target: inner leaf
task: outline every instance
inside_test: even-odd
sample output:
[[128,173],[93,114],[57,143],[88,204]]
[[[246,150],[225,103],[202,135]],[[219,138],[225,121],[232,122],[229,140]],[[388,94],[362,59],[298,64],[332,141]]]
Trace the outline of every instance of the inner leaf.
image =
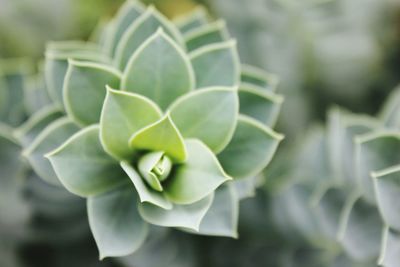
[[170,159],[162,152],[153,152],[145,155],[139,160],[138,168],[140,173],[148,185],[152,188],[157,191],[163,191],[163,186],[162,188],[161,182],[168,178],[168,176],[172,168],[172,163]]

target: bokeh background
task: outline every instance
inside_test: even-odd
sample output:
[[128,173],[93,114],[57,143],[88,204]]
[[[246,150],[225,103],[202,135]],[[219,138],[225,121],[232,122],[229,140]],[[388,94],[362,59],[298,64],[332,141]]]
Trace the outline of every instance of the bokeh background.
[[[318,165],[312,151],[301,150],[310,138],[310,130],[325,125],[329,108],[338,106],[351,112],[376,115],[390,93],[400,82],[400,0],[164,0],[143,0],[147,4],[153,4],[169,18],[175,18],[194,9],[198,5],[204,5],[213,17],[225,19],[230,32],[237,40],[242,61],[278,75],[280,82],[278,91],[286,97],[278,123],[278,131],[284,133],[286,138],[271,166],[265,171],[265,178],[255,198],[244,201],[241,207],[240,240],[191,236],[175,232],[154,231],[157,238],[131,257],[98,261],[96,249],[88,229],[83,201],[61,190],[57,191],[42,182],[19,163],[19,148],[8,141],[11,137],[3,136],[0,142],[0,161],[8,163],[1,166],[0,179],[0,267],[112,266],[119,267],[203,266],[220,267],[230,266],[313,267],[377,266],[375,261],[361,262],[350,258],[340,245],[318,246],[311,240],[313,226],[308,222],[311,215],[285,192],[303,174],[311,171],[310,164]],[[124,1],[120,0],[0,0],[0,73],[3,78],[0,86],[27,87],[32,75],[41,70],[37,66],[43,57],[46,42],[53,40],[90,40],[97,27],[109,19]],[[17,127],[27,116],[17,110],[12,121],[7,121],[7,127]],[[5,182],[7,177],[24,177]],[[304,162],[304,157],[314,162]],[[5,105],[0,99],[0,108]],[[305,198],[310,193],[304,190]],[[15,160],[9,158],[13,153]]]

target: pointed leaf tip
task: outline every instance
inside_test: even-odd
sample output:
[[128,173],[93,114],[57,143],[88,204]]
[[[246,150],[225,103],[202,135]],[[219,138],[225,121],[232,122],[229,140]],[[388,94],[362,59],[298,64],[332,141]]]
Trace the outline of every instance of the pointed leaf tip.
[[129,140],[132,135],[133,134],[142,128],[158,120],[161,116],[161,112],[157,106],[150,100],[140,95],[132,93],[115,90],[108,88],[100,119],[100,137],[105,150],[117,159],[124,160],[129,160],[136,153],[129,146]]
[[185,162],[187,155],[186,147],[183,139],[179,131],[171,119],[169,113],[163,117],[163,118],[156,122],[144,128],[137,132],[130,138],[129,143],[131,148],[136,150],[162,151],[174,161],[177,162]]
[[122,90],[129,91],[143,95],[155,101],[162,109],[166,109],[176,98],[194,89],[194,72],[188,58],[183,50],[177,45],[173,39],[166,34],[161,27],[152,35],[138,48],[129,61],[125,70],[122,81]]

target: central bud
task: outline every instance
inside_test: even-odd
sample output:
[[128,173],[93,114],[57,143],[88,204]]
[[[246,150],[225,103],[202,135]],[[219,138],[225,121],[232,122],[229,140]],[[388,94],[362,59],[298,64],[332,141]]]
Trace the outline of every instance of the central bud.
[[170,159],[166,156],[164,152],[152,152],[144,155],[139,161],[138,165],[138,169],[141,175],[148,185],[155,190],[160,192],[164,190],[163,189],[161,182],[165,181],[168,177],[171,171],[172,167],[172,163]]

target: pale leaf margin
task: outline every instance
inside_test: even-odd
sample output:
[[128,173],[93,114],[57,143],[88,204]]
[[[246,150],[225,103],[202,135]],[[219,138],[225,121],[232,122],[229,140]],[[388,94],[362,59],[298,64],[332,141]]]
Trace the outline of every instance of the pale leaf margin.
[[[88,61],[75,60],[70,58],[68,60],[68,66],[63,85],[63,96],[64,106],[68,115],[80,126],[86,126],[86,123],[83,122],[75,115],[68,97],[68,93],[69,81],[74,67],[92,68],[100,70],[111,73],[117,77],[121,80],[123,74],[118,70],[112,67],[106,65]],[[106,91],[106,84],[103,89]]]
[[[232,53],[232,57],[234,61],[234,68],[236,69],[236,73],[235,74],[236,78],[234,86],[238,86],[240,83],[241,66],[240,61],[239,55],[237,52],[237,41],[233,39],[225,42],[212,44],[207,45],[197,49],[189,53],[189,57],[191,61],[203,55],[216,50],[226,49],[230,49],[230,51],[234,53]],[[196,88],[198,90],[203,88]],[[232,51],[236,51],[236,53],[234,52]]]
[[[265,71],[259,68],[249,65],[245,64],[241,64],[241,75],[246,75],[250,77],[253,77],[260,80],[265,82],[268,88],[269,88],[271,88],[271,91],[276,91],[276,89],[280,81],[278,76],[274,74]],[[267,88],[263,88],[264,90],[267,89]]]
[[190,82],[191,84],[189,92],[193,91],[196,83],[195,78],[195,74],[192,65],[188,56],[182,48],[178,46],[176,42],[167,34],[165,32],[162,27],[159,27],[156,32],[143,42],[133,54],[127,63],[124,71],[121,77],[121,86],[120,84],[121,91],[126,91],[126,87],[127,79],[129,68],[136,59],[141,55],[142,51],[146,49],[155,39],[161,36],[163,38],[174,48],[175,48],[178,53],[183,59],[189,74]]
[[207,24],[192,30],[185,34],[184,35],[184,39],[186,43],[187,43],[194,39],[215,31],[217,31],[221,32],[222,37],[226,40],[230,37],[226,27],[226,22],[223,20],[217,20],[217,21]]
[[255,176],[261,172],[262,170],[266,168],[272,159],[277,150],[279,146],[279,143],[284,140],[284,135],[276,132],[274,130],[258,121],[257,120],[245,115],[239,114],[239,120],[241,120],[263,131],[268,135],[277,141],[277,145],[272,149],[271,149],[269,154],[263,159],[257,167],[253,169],[252,173],[249,174],[245,177],[234,177],[239,179],[248,177]]
[[16,129],[13,131],[13,135],[18,141],[21,138],[31,130],[40,122],[48,116],[52,114],[54,114],[62,111],[57,107],[59,106],[51,104],[47,106],[46,106],[39,110],[35,113],[24,123]]
[[[189,98],[203,93],[206,92],[218,91],[237,92],[238,88],[237,86],[232,87],[218,86],[214,86],[212,87],[205,87],[200,90],[196,90],[188,93],[178,98],[168,107],[167,112],[168,113],[177,105]],[[236,122],[226,137],[226,138],[223,143],[221,143],[220,147],[218,147],[214,153],[217,154],[223,150],[229,143],[233,136],[236,128],[237,122],[239,115],[239,99],[237,96],[236,101],[236,107],[237,107],[235,119]]]
[[274,105],[275,109],[273,110],[273,114],[270,115],[270,125],[275,125],[281,110],[281,107],[284,101],[284,97],[281,95],[268,90],[264,90],[261,88],[252,84],[248,83],[243,83],[243,81],[239,87],[239,92],[244,92],[256,95],[270,102]]
[[114,60],[114,66],[120,66],[122,59],[124,50],[131,36],[136,30],[145,20],[151,16],[155,17],[171,31],[174,36],[176,40],[181,46],[185,48],[184,42],[183,38],[181,34],[174,24],[173,24],[156,10],[156,8],[152,5],[150,5],[145,12],[134,21],[130,27],[126,30],[121,39],[117,45]]

